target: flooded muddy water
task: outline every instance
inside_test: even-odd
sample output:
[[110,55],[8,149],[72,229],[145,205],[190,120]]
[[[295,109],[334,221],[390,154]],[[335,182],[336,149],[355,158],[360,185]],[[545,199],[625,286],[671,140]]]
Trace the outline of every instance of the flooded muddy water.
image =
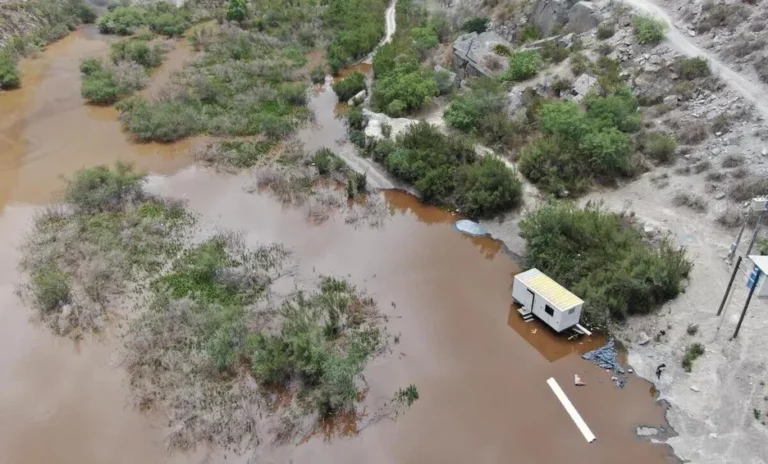
[[[250,173],[228,176],[195,166],[180,169],[191,162],[185,155],[189,142],[172,145],[134,145],[121,130],[113,109],[85,107],[79,95],[78,63],[83,57],[106,52],[107,44],[96,35],[77,33],[49,48],[40,59],[23,63],[25,88],[0,96],[0,206],[0,297],[0,462],[13,464],[60,463],[207,463],[211,462],[308,463],[556,463],[668,463],[668,449],[634,437],[635,425],[663,425],[663,411],[649,393],[649,383],[632,376],[623,390],[616,387],[606,372],[577,356],[605,341],[597,337],[569,343],[538,323],[524,324],[511,305],[511,279],[519,269],[497,241],[460,235],[453,227],[454,215],[422,204],[414,197],[398,191],[383,192],[392,212],[380,228],[354,227],[335,216],[321,225],[308,224],[304,212],[284,207],[268,194],[246,193],[255,181]],[[85,166],[110,162],[124,158],[153,173],[147,186],[156,193],[185,199],[205,224],[242,231],[250,244],[280,241],[290,248],[302,274],[309,280],[322,274],[343,275],[372,295],[388,318],[388,331],[398,338],[390,353],[372,362],[364,373],[368,389],[360,419],[333,425],[298,444],[258,450],[257,456],[230,456],[201,447],[195,454],[165,453],[162,411],[150,415],[137,412],[128,402],[130,393],[116,355],[119,340],[110,333],[76,343],[56,337],[30,319],[31,312],[16,298],[18,248],[39,205],[49,201],[60,176]],[[313,97],[316,122],[298,134],[308,149],[343,146],[344,124],[334,117],[335,97],[326,90]],[[420,398],[403,416],[367,426],[384,400],[411,383],[418,387]],[[554,376],[599,439],[588,445],[545,382]],[[573,387],[574,373],[584,380],[586,387]]]
[[[78,169],[120,160],[134,163],[140,169],[169,175],[190,164],[191,160],[186,154],[195,141],[189,140],[174,144],[134,144],[116,121],[119,113],[114,108],[85,105],[80,93],[80,61],[87,57],[108,55],[110,43],[91,28],[77,31],[60,41],[50,45],[39,57],[21,62],[22,88],[14,91],[5,92],[0,95],[0,212],[8,201],[41,204],[50,201],[54,187],[60,185],[60,177],[70,175]],[[191,46],[181,45],[169,53],[168,61],[156,72],[148,93],[157,92],[175,67],[180,67],[191,52]]]

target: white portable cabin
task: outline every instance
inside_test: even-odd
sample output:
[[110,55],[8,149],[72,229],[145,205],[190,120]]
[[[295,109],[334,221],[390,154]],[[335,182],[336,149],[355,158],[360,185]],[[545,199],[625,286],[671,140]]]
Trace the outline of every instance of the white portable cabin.
[[579,324],[583,304],[582,300],[537,269],[532,269],[515,275],[512,292],[513,298],[521,307],[518,311],[527,321],[533,314],[546,323],[556,331],[561,332]]

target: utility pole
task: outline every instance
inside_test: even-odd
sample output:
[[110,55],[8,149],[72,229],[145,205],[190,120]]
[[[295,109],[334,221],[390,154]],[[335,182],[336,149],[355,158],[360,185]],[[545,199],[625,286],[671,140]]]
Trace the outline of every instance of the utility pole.
[[759,269],[755,269],[754,274],[754,280],[750,279],[750,290],[737,325],[733,335],[732,340],[737,337],[741,326],[745,317],[747,310],[757,286],[759,280],[761,276],[761,272]]
[[742,256],[739,256],[735,265],[724,295],[716,316],[720,316],[723,310],[731,290],[733,282],[739,269],[742,260]]

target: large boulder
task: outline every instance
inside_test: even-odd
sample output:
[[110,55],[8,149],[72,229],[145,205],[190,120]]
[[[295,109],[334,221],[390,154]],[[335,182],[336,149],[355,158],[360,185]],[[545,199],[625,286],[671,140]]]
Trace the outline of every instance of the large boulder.
[[383,132],[382,125],[389,125],[391,132],[389,136],[394,138],[401,133],[411,125],[418,123],[418,121],[406,118],[393,118],[381,113],[376,113],[364,107],[363,112],[367,122],[364,132],[366,136],[376,139],[381,139],[386,138]]
[[443,66],[435,65],[434,69],[436,76],[436,80],[440,93],[443,94],[450,92],[453,88],[457,87],[458,82],[456,73],[448,70],[442,67]]
[[592,2],[586,1],[578,1],[570,10],[568,17],[568,26],[570,30],[578,34],[581,34],[595,28],[599,25],[600,19],[596,6]]
[[362,104],[365,100],[367,96],[367,92],[366,90],[362,90],[359,92],[348,101],[348,105],[350,106],[354,106]]
[[[454,69],[462,79],[468,77],[497,76],[508,70],[508,59],[505,52],[514,49],[510,43],[494,32],[487,31],[481,34],[473,33],[461,35],[454,43],[454,57],[453,61]],[[499,54],[500,50],[505,53]]]
[[554,27],[560,25],[565,25],[569,18],[568,13],[573,4],[573,0],[539,0],[532,17],[533,22],[541,31],[545,36],[549,35]]
[[573,85],[571,100],[580,101],[588,95],[591,90],[597,86],[598,80],[595,76],[585,73],[576,79]]

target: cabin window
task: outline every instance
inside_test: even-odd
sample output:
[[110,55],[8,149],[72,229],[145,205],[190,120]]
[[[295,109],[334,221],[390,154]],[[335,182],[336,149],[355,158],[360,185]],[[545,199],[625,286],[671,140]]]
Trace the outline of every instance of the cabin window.
[[576,307],[572,308],[568,311],[568,314],[573,314],[575,312],[575,308]]
[[554,316],[554,310],[550,307],[547,305],[545,305],[545,312],[550,316]]

